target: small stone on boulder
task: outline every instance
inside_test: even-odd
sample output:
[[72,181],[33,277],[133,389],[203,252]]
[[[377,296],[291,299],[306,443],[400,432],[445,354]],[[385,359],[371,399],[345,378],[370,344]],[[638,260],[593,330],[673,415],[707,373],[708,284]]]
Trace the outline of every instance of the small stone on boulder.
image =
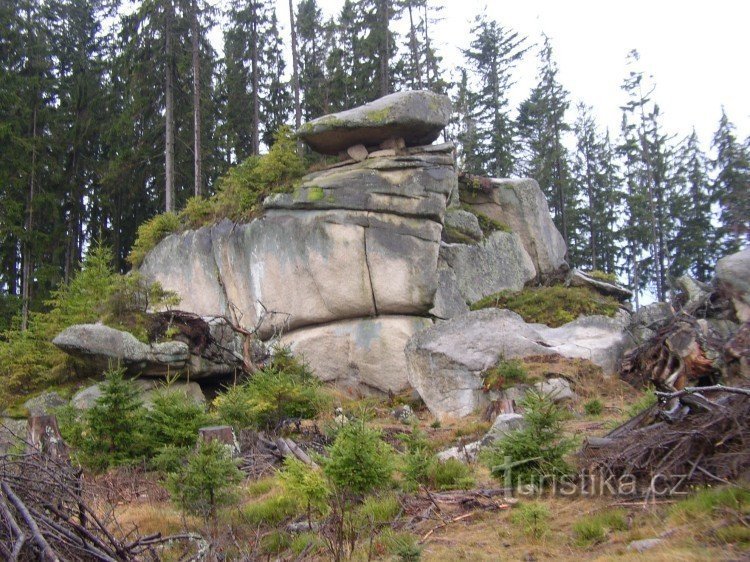
[[541,394],[545,395],[550,398],[553,402],[561,402],[569,400],[575,400],[577,397],[573,391],[569,381],[563,378],[551,378],[533,385],[535,390]]
[[436,457],[439,461],[444,462],[452,458],[460,461],[464,463],[471,463],[475,461],[482,446],[482,441],[475,441],[462,446],[456,446],[437,453]]
[[517,413],[512,413],[508,414],[499,414],[482,440],[484,446],[497,442],[512,432],[524,428],[526,423],[523,416]]
[[405,146],[415,146],[429,144],[436,140],[448,122],[451,112],[450,97],[423,90],[398,92],[378,99],[368,104],[345,111],[320,117],[302,125],[298,131],[298,136],[315,151],[324,154],[334,155],[356,144],[377,145],[393,138],[403,138]]
[[360,144],[356,144],[348,148],[346,152],[352,159],[358,162],[364,161],[368,156],[368,150],[364,145]]
[[49,392],[45,392],[24,402],[24,407],[28,412],[30,416],[38,416],[51,414],[58,408],[67,405],[68,401],[61,397],[58,393],[53,391]]

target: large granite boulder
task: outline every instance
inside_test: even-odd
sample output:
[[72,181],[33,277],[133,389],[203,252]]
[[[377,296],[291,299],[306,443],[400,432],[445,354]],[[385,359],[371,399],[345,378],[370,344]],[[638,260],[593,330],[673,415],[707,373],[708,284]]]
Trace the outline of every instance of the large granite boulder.
[[483,390],[481,373],[496,364],[500,358],[522,358],[528,356],[560,355],[565,357],[587,359],[602,367],[606,373],[614,373],[625,349],[631,342],[625,330],[626,321],[620,318],[584,317],[558,328],[551,328],[538,324],[528,324],[517,314],[508,310],[486,309],[468,313],[418,333],[411,339],[406,348],[409,382],[418,392],[432,413],[440,419],[466,416],[487,403],[487,397]]
[[716,278],[719,289],[731,299],[738,319],[742,322],[750,321],[750,247],[741,251],[718,260],[716,267]]
[[458,291],[466,302],[474,302],[484,297],[503,290],[521,290],[527,282],[534,278],[536,274],[533,262],[524,248],[520,238],[517,234],[500,231],[496,231],[477,244],[442,244],[440,248],[440,258],[454,274]]
[[442,130],[448,123],[451,113],[450,97],[426,91],[404,91],[385,96],[363,106],[318,118],[302,125],[297,133],[312,149],[320,153],[334,155],[355,145],[375,146],[391,138],[403,138],[407,146],[413,146],[429,144],[436,140]]
[[236,318],[243,328],[256,329],[263,340],[286,331],[338,321],[384,315],[426,315],[432,307],[438,279],[437,264],[444,206],[457,180],[452,157],[440,152],[428,152],[399,157],[379,158],[306,176],[297,192],[273,197],[266,202],[265,216],[246,224],[223,223],[166,237],[145,258],[139,271],[147,278],[180,295],[182,309],[202,315],[225,315]]
[[463,202],[468,204],[474,209],[493,219],[509,226],[511,231],[518,234],[539,275],[543,276],[568,267],[565,258],[567,250],[564,240],[552,221],[548,205],[545,197],[536,181],[531,179],[484,179],[474,188],[462,187],[460,195]]
[[[200,386],[195,382],[177,381],[173,381],[167,386],[154,379],[135,379],[133,382],[139,392],[139,396],[148,410],[152,407],[154,398],[158,392],[176,392],[185,394],[188,397],[196,404],[203,406],[206,404],[206,398]],[[102,383],[97,383],[81,390],[76,393],[69,403],[76,409],[83,411],[90,409],[103,394],[101,387]]]
[[146,376],[164,376],[186,370],[190,356],[188,345],[182,342],[171,341],[162,343],[148,344],[141,342],[129,333],[100,324],[81,324],[69,327],[56,336],[52,343],[68,354],[86,361],[97,369],[106,370],[111,365],[121,365],[134,374],[142,374]]
[[360,393],[397,393],[409,387],[404,349],[410,338],[419,331],[430,326],[432,322],[427,318],[411,316],[381,316],[373,318],[348,320],[319,326],[304,328],[284,334],[280,340],[281,345],[288,346],[295,355],[302,358],[323,381],[335,383],[337,387]]

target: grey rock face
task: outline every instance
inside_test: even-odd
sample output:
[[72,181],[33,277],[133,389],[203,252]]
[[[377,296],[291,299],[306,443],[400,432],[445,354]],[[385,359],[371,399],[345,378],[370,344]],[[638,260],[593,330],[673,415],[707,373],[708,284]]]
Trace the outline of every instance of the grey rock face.
[[471,463],[475,461],[482,446],[482,441],[475,441],[462,446],[455,446],[447,449],[436,454],[437,459],[441,462],[444,462],[452,458],[460,461],[464,463]]
[[395,214],[407,217],[424,218],[439,222],[443,220],[447,201],[455,182],[454,160],[451,154],[433,153],[378,158],[309,174],[301,180],[301,185],[292,193],[275,194],[264,201],[264,209],[317,210],[342,210],[369,211]]
[[458,291],[466,302],[474,302],[484,297],[503,290],[521,290],[526,282],[534,278],[536,274],[533,262],[524,248],[518,235],[514,233],[495,231],[477,245],[457,244],[442,244],[440,248],[440,258],[454,272]]
[[750,248],[741,251],[718,260],[716,267],[716,278],[719,288],[732,299],[738,319],[742,322],[750,321]]
[[396,393],[408,388],[406,361],[404,348],[411,337],[419,331],[431,325],[430,319],[410,316],[385,316],[381,317],[344,321],[292,331],[283,335],[280,340],[281,345],[290,347],[292,352],[303,359],[314,371],[318,377],[325,381],[335,382],[337,386],[365,394]]
[[525,427],[526,423],[523,416],[517,413],[503,414],[498,415],[482,441],[484,446],[497,442],[512,432]]
[[463,295],[461,294],[455,274],[451,268],[447,266],[443,260],[439,258],[438,267],[438,284],[434,299],[434,305],[429,313],[439,319],[447,319],[455,317],[468,312],[469,308]]
[[478,241],[483,238],[483,233],[481,229],[476,215],[462,209],[451,209],[445,214],[444,224],[447,229],[454,229]]
[[463,417],[486,405],[488,399],[482,389],[481,373],[496,364],[499,358],[520,358],[532,355],[560,355],[571,358],[585,358],[599,365],[608,373],[613,373],[630,338],[624,333],[625,321],[596,316],[582,318],[558,328],[550,328],[542,325],[525,323],[521,317],[508,310],[487,309],[468,313],[418,333],[411,339],[406,348],[409,382],[417,390],[432,413],[440,419]]
[[575,400],[577,397],[573,391],[570,382],[563,378],[549,378],[549,379],[534,384],[535,391],[548,397],[555,402],[562,402],[570,400]]
[[[101,383],[97,383],[83,389],[74,395],[70,403],[78,410],[87,410],[94,406],[96,400],[102,396]],[[140,392],[140,394],[146,408],[150,408],[156,393],[164,391],[164,386],[155,380],[149,379],[137,379],[133,381]],[[196,404],[203,405],[206,403],[206,397],[198,384],[194,382],[175,381],[169,387],[169,391],[184,393],[192,399]]]
[[58,394],[53,391],[51,392],[45,392],[24,402],[24,408],[33,416],[53,414],[54,409],[67,405],[68,401],[63,398]]
[[648,539],[643,539],[630,542],[627,547],[627,551],[635,551],[641,553],[659,546],[665,541],[659,538],[650,538]]
[[186,366],[189,358],[188,345],[182,342],[169,342],[154,344],[144,344],[128,333],[99,324],[82,324],[72,326],[64,330],[53,339],[53,344],[70,355],[83,359],[102,370],[119,363],[133,373],[149,376],[161,376],[183,370]]
[[450,99],[446,96],[422,90],[398,92],[378,99],[362,106],[338,113],[323,116],[302,125],[297,133],[312,149],[320,153],[334,155],[352,146],[360,143],[370,147],[392,138],[403,138],[408,146],[429,144],[436,140],[450,118],[451,108]]
[[461,199],[478,211],[510,227],[511,231],[518,234],[538,273],[543,276],[563,268],[568,268],[564,258],[567,251],[563,238],[554,226],[545,197],[536,181],[531,179],[491,179],[486,190],[461,190]]

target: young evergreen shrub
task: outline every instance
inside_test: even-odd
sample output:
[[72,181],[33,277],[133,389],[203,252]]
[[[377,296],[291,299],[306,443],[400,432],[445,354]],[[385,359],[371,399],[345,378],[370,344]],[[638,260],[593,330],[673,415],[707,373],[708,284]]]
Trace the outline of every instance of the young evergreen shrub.
[[521,504],[512,510],[510,518],[511,522],[520,527],[524,533],[537,539],[545,535],[549,529],[549,521],[551,513],[548,507],[541,503],[537,502],[530,502]]
[[135,267],[139,266],[147,254],[151,250],[162,240],[168,235],[178,231],[180,228],[180,223],[177,213],[168,212],[157,215],[140,225],[137,230],[136,240],[127,258],[128,262]]
[[403,488],[408,491],[413,491],[417,489],[419,485],[428,483],[431,467],[438,461],[432,451],[427,435],[419,427],[415,425],[410,433],[399,434],[399,439],[405,444],[405,451],[399,458],[401,462],[401,472],[403,476]]
[[314,513],[326,514],[329,509],[328,501],[332,492],[320,468],[310,466],[293,457],[287,457],[284,461],[284,467],[279,476],[284,489],[288,496],[297,498],[304,506],[310,521]]
[[144,461],[150,454],[151,448],[146,428],[146,412],[137,387],[132,381],[124,378],[124,368],[112,368],[105,375],[105,380],[101,385],[102,394],[96,401],[93,407],[87,411],[85,417],[86,429],[81,444],[83,454],[82,460],[94,470],[104,470],[112,466]]
[[280,350],[274,356],[270,364],[253,375],[247,382],[229,389],[215,400],[214,404],[220,418],[226,423],[238,429],[251,427],[262,429],[274,429],[287,419],[309,419],[314,417],[329,405],[330,399],[323,391],[322,383],[312,373],[308,367],[293,357],[288,350]]
[[204,406],[195,402],[184,390],[167,387],[158,390],[154,395],[151,408],[146,414],[146,427],[150,443],[156,448],[169,445],[181,448],[193,447],[196,442],[199,428],[210,425],[212,419],[206,412]]
[[324,472],[336,488],[347,495],[359,497],[376,490],[381,489],[391,482],[394,457],[392,448],[382,440],[380,431],[367,427],[363,420],[355,420],[341,427],[334,442],[328,449],[329,456],[325,461],[323,467]]
[[217,440],[201,441],[182,467],[177,471],[168,475],[166,486],[174,502],[182,509],[190,513],[201,516],[206,520],[216,522],[218,509],[235,501],[237,486],[242,479],[242,474],[237,467],[228,448]]
[[513,485],[533,485],[541,487],[551,483],[551,479],[570,475],[571,469],[564,457],[571,451],[575,444],[574,440],[563,436],[563,421],[566,414],[545,394],[531,391],[527,393],[521,404],[523,408],[526,426],[509,434],[485,450],[483,457],[493,476],[502,481],[509,477]]
[[597,399],[592,399],[584,404],[584,410],[587,415],[592,416],[600,416],[604,409],[604,405],[601,400]]

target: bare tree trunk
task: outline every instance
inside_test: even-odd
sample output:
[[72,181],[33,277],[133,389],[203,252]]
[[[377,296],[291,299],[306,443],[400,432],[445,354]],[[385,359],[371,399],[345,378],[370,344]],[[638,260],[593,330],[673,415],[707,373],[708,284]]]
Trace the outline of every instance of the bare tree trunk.
[[556,155],[555,162],[558,198],[560,211],[561,221],[562,235],[567,247],[569,242],[568,235],[567,219],[565,205],[565,197],[562,174],[562,162],[560,156],[560,134],[557,121],[554,122],[554,131],[556,147]]
[[299,129],[301,125],[301,106],[300,97],[299,62],[299,56],[297,42],[297,35],[295,23],[295,18],[292,0],[289,0],[290,23],[291,35],[292,59],[292,78],[294,91],[295,113],[295,128]]
[[[258,22],[253,20],[251,39],[252,44],[251,49],[251,62],[252,84],[253,91],[252,95],[253,113],[252,138],[252,155],[258,155],[260,151],[260,138],[259,91],[259,53],[258,44],[259,40],[258,33]],[[257,13],[253,19],[257,20]]]
[[174,128],[174,90],[173,80],[174,72],[174,59],[172,35],[172,27],[173,11],[172,0],[166,0],[165,7],[165,37],[166,60],[165,71],[165,119],[166,123],[165,140],[165,206],[166,212],[174,212]]
[[23,246],[22,295],[22,307],[21,328],[22,332],[28,329],[29,309],[30,299],[31,293],[30,288],[32,281],[32,255],[30,237],[34,226],[33,219],[33,209],[35,194],[36,148],[37,126],[38,113],[36,96],[35,95],[32,117],[32,149],[27,211],[26,222],[25,226],[26,236]]
[[418,89],[423,89],[421,71],[419,60],[418,45],[417,43],[416,30],[414,25],[411,2],[407,5],[408,10],[410,27],[410,47],[412,59],[412,69],[415,74],[412,79]]
[[194,128],[194,193],[195,197],[202,197],[202,168],[201,125],[201,109],[200,104],[201,96],[200,73],[200,47],[199,26],[198,9],[197,0],[192,0],[192,20],[191,24],[192,46],[193,86],[193,106]]
[[381,0],[380,6],[381,24],[384,35],[384,43],[381,49],[380,64],[380,73],[381,85],[380,83],[381,97],[390,93],[389,66],[390,42],[389,25],[389,0]]

